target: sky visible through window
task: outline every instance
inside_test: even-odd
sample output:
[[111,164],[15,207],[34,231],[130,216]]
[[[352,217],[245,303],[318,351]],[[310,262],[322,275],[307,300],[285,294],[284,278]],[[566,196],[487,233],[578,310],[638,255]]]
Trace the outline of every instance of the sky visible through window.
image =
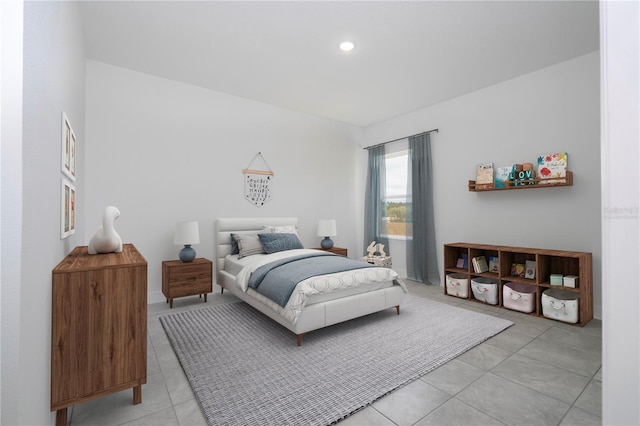
[[386,171],[386,215],[381,225],[383,234],[389,236],[394,236],[397,238],[406,238],[407,232],[412,232],[407,230],[406,218],[407,186],[407,169],[408,151],[401,151],[387,155],[385,159]]
[[407,180],[407,151],[386,158],[386,197],[389,201],[406,202]]

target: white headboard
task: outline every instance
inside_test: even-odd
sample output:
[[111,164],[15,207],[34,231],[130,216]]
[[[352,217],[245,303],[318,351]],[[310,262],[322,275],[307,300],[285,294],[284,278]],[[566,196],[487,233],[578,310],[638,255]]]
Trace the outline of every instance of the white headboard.
[[263,226],[274,226],[297,225],[299,219],[295,218],[218,218],[216,223],[214,239],[215,238],[216,277],[218,277],[218,272],[222,270],[224,266],[224,260],[227,255],[231,253],[232,247],[230,233],[254,232],[263,230]]

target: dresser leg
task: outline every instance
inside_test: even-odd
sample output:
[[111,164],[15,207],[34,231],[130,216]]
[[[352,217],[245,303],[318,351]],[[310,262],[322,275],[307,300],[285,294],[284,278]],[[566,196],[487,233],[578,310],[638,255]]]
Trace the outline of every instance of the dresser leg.
[[173,299],[169,299],[170,309],[174,308],[173,307]]
[[56,413],[56,426],[66,426],[67,422],[67,408],[62,408],[64,409],[57,410]]
[[207,294],[204,294],[204,301],[206,304],[207,300]]
[[142,402],[142,385],[133,387],[133,403],[134,405],[139,404]]

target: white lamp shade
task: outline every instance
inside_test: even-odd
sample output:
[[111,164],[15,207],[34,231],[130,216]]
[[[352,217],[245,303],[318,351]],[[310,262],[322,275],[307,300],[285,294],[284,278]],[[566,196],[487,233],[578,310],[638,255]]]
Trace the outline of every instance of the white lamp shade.
[[337,235],[336,220],[331,219],[329,220],[319,220],[318,227],[317,236],[328,237],[335,236]]
[[199,229],[197,221],[187,221],[183,222],[177,222],[176,227],[174,238],[174,244],[179,245],[186,245],[199,244]]

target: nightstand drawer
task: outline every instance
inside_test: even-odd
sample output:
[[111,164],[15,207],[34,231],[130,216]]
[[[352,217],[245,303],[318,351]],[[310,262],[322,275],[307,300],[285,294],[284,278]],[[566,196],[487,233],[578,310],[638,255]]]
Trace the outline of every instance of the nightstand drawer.
[[208,293],[212,291],[212,284],[210,276],[209,278],[204,278],[196,279],[196,278],[177,281],[171,281],[169,284],[168,294],[164,296],[171,298],[175,298],[192,295]]
[[195,265],[187,264],[184,266],[169,268],[169,283],[171,284],[175,282],[183,283],[184,282],[193,282],[199,280],[210,280],[212,276],[211,264],[197,264]]

